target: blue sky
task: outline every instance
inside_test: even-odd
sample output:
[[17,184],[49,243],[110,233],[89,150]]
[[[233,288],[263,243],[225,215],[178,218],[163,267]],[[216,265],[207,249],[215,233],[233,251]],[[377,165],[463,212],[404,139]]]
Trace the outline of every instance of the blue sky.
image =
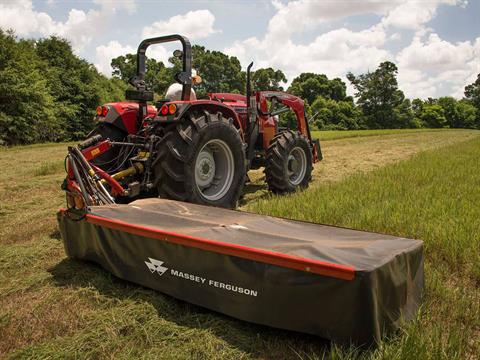
[[[353,0],[243,1],[172,1],[106,0],[61,1],[0,0],[0,28],[13,28],[20,37],[40,37],[56,34],[69,39],[76,53],[94,64],[108,76],[111,71],[109,64],[112,57],[135,51],[137,45],[145,36],[156,36],[175,32],[189,36],[193,44],[198,44],[238,57],[244,67],[253,59],[257,68],[270,66],[284,71],[289,81],[302,72],[324,73],[331,77],[340,77],[346,82],[345,74],[349,71],[360,73],[375,69],[382,60],[394,61],[399,68],[398,83],[407,96],[424,98],[450,95],[461,98],[465,84],[473,82],[480,70],[480,0]],[[164,61],[170,55],[172,48],[156,47],[146,54]]]

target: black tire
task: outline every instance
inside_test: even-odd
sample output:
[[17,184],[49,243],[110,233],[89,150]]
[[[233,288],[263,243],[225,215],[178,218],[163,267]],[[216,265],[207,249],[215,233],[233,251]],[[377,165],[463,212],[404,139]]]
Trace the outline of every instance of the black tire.
[[[96,135],[101,135],[103,139],[109,139],[113,141],[121,142],[126,138],[127,134],[123,131],[116,127],[109,124],[101,123],[93,130],[89,133],[89,137]],[[106,152],[97,157],[92,160],[92,163],[97,166],[108,172],[115,167],[116,163],[115,158],[119,155],[120,147],[116,146],[111,148]]]
[[[189,202],[227,208],[234,208],[243,190],[245,179],[245,148],[238,130],[233,124],[233,119],[226,119],[220,113],[214,114],[204,111],[197,113],[191,113],[184,116],[178,125],[168,132],[160,142],[158,148],[157,156],[154,162],[155,180],[160,197]],[[198,174],[202,159],[200,155],[204,156],[207,151],[206,148],[212,145],[220,145],[221,149],[212,151],[210,156],[215,166],[207,169],[210,184],[199,186]],[[214,193],[218,187],[218,199],[208,194],[210,190]],[[220,170],[225,170],[226,176],[221,176]],[[227,165],[221,167],[222,163]]]
[[[287,193],[306,188],[311,180],[311,174],[313,166],[312,159],[312,151],[308,141],[305,137],[294,131],[288,130],[279,133],[272,139],[266,153],[266,163],[265,167],[266,181],[271,192],[278,193]],[[297,165],[301,162],[296,159],[298,155],[304,161],[304,165]],[[292,164],[295,164],[295,169],[291,169]],[[303,170],[296,170],[301,166]],[[298,176],[291,175],[296,173]]]

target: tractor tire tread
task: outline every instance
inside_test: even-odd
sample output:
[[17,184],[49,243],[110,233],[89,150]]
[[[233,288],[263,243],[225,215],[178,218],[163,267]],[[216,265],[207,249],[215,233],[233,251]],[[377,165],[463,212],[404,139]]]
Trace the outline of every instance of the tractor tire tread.
[[[308,141],[306,137],[298,133],[291,130],[286,130],[275,135],[271,140],[266,152],[266,164],[265,169],[266,181],[270,191],[277,194],[293,192],[299,189],[307,188],[310,181],[313,164],[312,159],[313,155]],[[290,184],[287,173],[287,165],[289,153],[295,147],[301,147],[304,151],[307,158],[306,171],[304,177],[300,183],[296,185]]]
[[[183,201],[230,208],[235,207],[243,190],[245,175],[245,158],[244,145],[240,133],[234,125],[233,119],[224,117],[222,113],[210,113],[204,110],[193,113],[186,114],[181,121],[164,136],[165,141],[160,140],[155,161],[155,183],[160,197]],[[205,142],[212,138],[213,135],[229,144],[235,159],[234,167],[235,173],[229,192],[219,200],[211,201],[204,197],[195,184],[195,163],[196,155]],[[168,148],[165,151],[162,147]]]

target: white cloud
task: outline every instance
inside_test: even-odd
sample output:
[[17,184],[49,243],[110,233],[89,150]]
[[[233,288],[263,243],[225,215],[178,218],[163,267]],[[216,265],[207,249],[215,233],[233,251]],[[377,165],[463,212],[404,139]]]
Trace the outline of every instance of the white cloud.
[[393,33],[389,38],[389,40],[395,41],[403,39],[402,38],[402,37],[400,33]]
[[273,4],[277,12],[268,23],[267,37],[274,37],[278,36],[283,37],[312,28],[321,23],[340,19],[355,15],[368,13],[383,14],[387,10],[395,6],[395,1],[380,1],[374,0],[352,1],[337,1],[333,3],[330,1],[315,1],[303,0],[291,2],[284,4],[275,0]]
[[155,59],[157,61],[162,61],[165,65],[169,65],[168,61],[169,57],[171,57],[173,53],[164,48],[166,47],[155,45],[153,46],[152,46],[147,49],[146,56],[149,58]]
[[[268,42],[252,38],[248,39],[243,42],[237,42],[232,47],[225,49],[226,53],[236,56],[245,64],[254,59],[256,68],[272,66],[283,70],[290,81],[302,72],[314,72],[326,74],[330,77],[343,77],[347,71],[360,72],[375,68],[380,62],[393,58],[388,51],[377,47],[385,42],[386,36],[382,27],[373,27],[360,32],[354,32],[344,28],[331,31],[319,36],[307,45],[294,44],[291,40],[286,41],[279,47],[269,46]],[[254,53],[250,53],[249,49],[255,49]]]
[[93,3],[100,5],[103,9],[114,12],[118,10],[124,10],[128,12],[126,13],[132,14],[136,12],[137,8],[136,0],[93,0]]
[[464,6],[466,1],[460,0],[430,0],[424,1],[407,0],[400,2],[392,2],[392,4],[396,4],[396,6],[389,10],[386,15],[382,20],[382,25],[405,29],[419,30],[423,29],[425,25],[436,16],[437,8],[441,5],[459,5]]
[[[324,73],[331,77],[343,77],[349,71],[360,73],[375,69],[381,61],[392,60],[399,66],[399,85],[409,97],[424,97],[450,94],[461,96],[465,85],[474,81],[480,70],[480,39],[463,42],[450,42],[442,38],[429,28],[430,21],[436,16],[439,5],[465,5],[465,0],[356,0],[322,1],[302,0],[287,2],[283,0],[272,0],[276,12],[268,23],[266,33],[236,41],[223,51],[239,58],[244,67],[253,59],[256,68],[272,66],[283,70],[290,81],[302,72],[313,72]],[[111,31],[112,16],[121,11],[131,14],[138,10],[136,0],[93,0],[93,8],[88,10],[70,9],[65,21],[56,21],[46,12],[37,11],[30,0],[0,1],[0,28],[13,28],[19,36],[34,37],[56,34],[70,40],[74,49],[78,53],[87,45],[92,43],[98,33]],[[205,38],[220,31],[214,27],[216,18],[212,12],[206,9],[192,11],[171,17],[134,30],[146,37],[178,33],[183,34],[193,40]],[[100,71],[109,76],[111,72],[110,62],[112,58],[128,53],[136,53],[136,44],[112,41],[96,47],[94,62]],[[323,33],[314,33],[320,24],[335,22],[362,14],[373,14],[378,16],[378,24],[360,31],[354,31],[345,26]],[[149,48],[147,55],[166,63],[170,54],[162,45]],[[395,55],[388,50],[396,48],[405,41],[409,41],[411,35],[412,41]],[[295,35],[310,32],[307,43],[300,42]],[[50,6],[55,6],[54,0],[49,0]]]
[[[269,22],[266,34],[263,38],[253,37],[235,42],[223,51],[238,57],[244,66],[252,60],[256,62],[256,67],[272,66],[283,70],[290,81],[302,72],[316,72],[323,73],[330,77],[344,77],[348,71],[359,73],[376,69],[379,63],[386,60],[395,61],[399,64],[399,81],[408,96],[433,96],[461,88],[476,66],[472,63],[473,44],[467,42],[452,44],[442,40],[436,34],[431,34],[426,42],[420,40],[432,31],[425,26],[435,17],[437,9],[440,5],[464,5],[464,1],[454,0],[400,1],[338,1],[333,4],[329,1],[316,1],[300,0],[285,4],[275,0],[272,2],[277,12]],[[295,33],[311,31],[319,24],[338,20],[359,14],[375,14],[381,16],[378,24],[361,31],[355,31],[345,28],[340,28],[321,34],[307,44],[296,43],[292,38]],[[406,29],[415,30],[415,37],[411,44],[400,52],[396,57],[385,48],[388,42],[400,40],[402,36],[396,29]]]
[[[174,16],[164,21],[155,22],[149,26],[144,27],[141,37],[145,38],[177,33],[184,35],[191,39],[195,39],[204,38],[216,32],[213,26],[215,19],[214,15],[208,10],[189,11],[186,14]],[[107,45],[101,45],[96,47],[96,59],[95,64],[98,69],[107,76],[111,76],[112,70],[110,65],[111,59],[129,53],[136,53],[136,48],[127,45],[123,45],[117,41],[110,41]],[[148,48],[146,55],[168,65],[168,59],[171,55],[164,46],[156,45]],[[98,3],[110,3],[107,1],[97,0]]]
[[[18,0],[20,1],[0,3],[0,27],[7,29],[11,28],[20,36],[44,36],[57,35],[68,39],[77,53],[81,52],[84,47],[93,39],[97,33],[107,28],[109,17],[115,12],[115,8],[108,8],[102,5],[100,10],[91,9],[87,11],[72,9],[69,11],[67,20],[63,22],[54,21],[50,15],[44,12],[39,12],[34,9],[32,1],[28,0]],[[117,2],[124,5],[117,7],[120,9],[132,9],[133,1],[121,2]]]
[[480,64],[478,60],[480,56],[480,37],[474,41],[451,43],[442,39],[437,34],[433,33],[424,39],[416,35],[410,45],[399,52],[396,58],[399,69],[399,84],[410,97],[434,97],[449,93],[457,97],[462,97],[463,89],[480,71]]
[[[119,56],[129,54],[136,54],[136,48],[128,45],[123,45],[117,41],[110,41],[109,44],[97,46],[95,54],[95,65],[100,72],[109,77],[112,75],[111,60]],[[164,64],[168,64],[168,58],[173,54],[169,53],[163,46],[156,46],[148,47],[146,54],[148,58],[152,58],[158,61],[162,61]]]
[[469,42],[461,42],[453,44],[440,38],[437,34],[434,33],[429,35],[425,42],[420,37],[415,36],[411,44],[399,52],[397,56],[397,60],[400,66],[404,66],[409,68],[423,70],[448,70],[463,67],[467,61],[471,59],[474,53],[474,46]]
[[239,58],[244,66],[251,60],[256,61],[256,67],[272,66],[282,69],[290,80],[301,72],[312,71],[324,73],[330,76],[342,76],[348,71],[361,71],[376,67],[379,61],[391,58],[389,52],[380,48],[385,42],[387,37],[384,27],[379,25],[357,32],[345,28],[341,28],[322,34],[306,45],[294,43],[291,38],[294,33],[313,30],[316,26],[322,23],[337,20],[351,16],[370,13],[382,15],[399,4],[394,1],[339,1],[334,3],[334,7],[330,1],[315,1],[301,0],[285,4],[278,1],[272,1],[277,13],[270,19],[266,33],[263,38],[252,37],[241,41],[237,41],[223,51]]
[[103,73],[107,76],[111,76],[112,72],[112,69],[110,64],[112,59],[122,55],[125,55],[129,53],[135,53],[136,50],[133,47],[121,45],[118,41],[110,41],[107,45],[103,45],[96,47],[96,60],[95,65],[99,71]]
[[0,3],[0,26],[5,29],[11,29],[15,30],[17,34],[22,36],[37,32],[50,30],[53,24],[52,18],[46,13],[33,11],[33,7],[31,1],[21,0],[16,2],[8,2]]
[[205,38],[219,31],[214,29],[215,16],[208,10],[197,10],[195,11],[190,11],[182,15],[177,15],[170,18],[168,20],[155,22],[149,26],[144,27],[142,34],[143,38],[154,37],[173,34],[181,34],[193,40],[198,39]]
[[322,34],[307,44],[297,44],[291,39],[292,33],[311,29],[321,22],[334,20],[353,15],[365,13],[384,13],[392,4],[385,2],[372,1],[352,2],[343,1],[335,3],[335,7],[329,2],[298,1],[285,4],[274,2],[277,12],[272,18],[269,23],[266,35],[263,39],[253,37],[236,42],[224,50],[228,54],[238,57],[244,66],[254,59],[256,68],[271,66],[282,69],[290,81],[301,72],[317,72],[324,73],[331,77],[343,76],[348,71],[362,71],[374,68],[381,61],[392,58],[387,50],[380,48],[385,42],[387,38],[384,27],[380,25],[370,27],[362,31],[352,31],[345,28],[341,28]]

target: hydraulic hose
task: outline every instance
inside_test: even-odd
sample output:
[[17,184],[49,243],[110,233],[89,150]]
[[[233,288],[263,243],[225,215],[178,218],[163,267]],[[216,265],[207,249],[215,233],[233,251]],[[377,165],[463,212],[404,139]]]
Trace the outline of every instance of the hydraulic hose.
[[90,197],[88,193],[85,188],[85,186],[81,177],[74,159],[72,155],[70,154],[68,155],[67,155],[69,163],[69,164],[72,168],[75,178],[78,183],[85,201],[87,206],[88,205],[92,205],[90,201]]

